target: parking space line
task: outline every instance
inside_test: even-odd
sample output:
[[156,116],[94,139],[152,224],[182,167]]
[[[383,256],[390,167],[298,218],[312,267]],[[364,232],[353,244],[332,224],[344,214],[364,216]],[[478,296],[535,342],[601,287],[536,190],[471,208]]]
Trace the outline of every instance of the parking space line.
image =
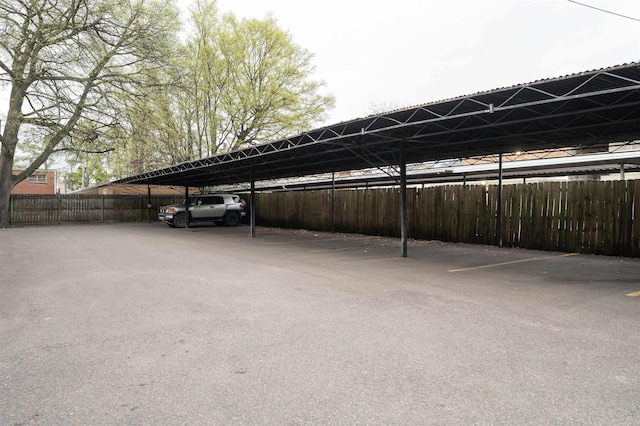
[[634,292],[626,294],[626,296],[631,297],[640,297],[640,291],[635,291],[637,292]]
[[275,242],[267,242],[263,244],[265,245],[285,245],[304,244],[311,243],[326,242],[326,240],[307,240],[305,241],[295,241]]
[[369,259],[365,259],[364,262],[373,262],[390,261],[394,261],[400,259],[399,257],[392,257],[388,258],[383,258]]
[[358,247],[343,247],[339,248],[319,249],[314,249],[308,251],[310,252],[324,252],[341,251],[345,251],[352,250],[360,248],[362,248],[362,246]]
[[511,261],[484,265],[473,267],[456,269],[448,270],[449,273],[467,271],[481,269],[489,268],[520,263],[534,261],[549,259],[560,257],[566,257],[578,255],[578,253],[568,253],[557,256],[540,257],[525,259]]
[[365,244],[363,245],[357,245],[344,247],[340,247],[324,249],[310,249],[309,252],[322,252],[341,251],[356,250],[376,248],[383,248],[386,246],[376,245],[371,245]]

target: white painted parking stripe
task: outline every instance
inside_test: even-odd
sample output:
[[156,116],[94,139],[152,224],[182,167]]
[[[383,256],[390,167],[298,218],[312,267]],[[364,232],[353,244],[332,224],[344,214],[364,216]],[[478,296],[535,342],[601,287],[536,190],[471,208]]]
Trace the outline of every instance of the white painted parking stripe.
[[473,270],[489,268],[519,263],[534,261],[549,259],[560,257],[566,257],[578,255],[578,253],[569,253],[558,256],[538,257],[526,259],[517,260],[492,264],[482,265],[474,267],[456,269],[448,270],[448,272],[459,272]]

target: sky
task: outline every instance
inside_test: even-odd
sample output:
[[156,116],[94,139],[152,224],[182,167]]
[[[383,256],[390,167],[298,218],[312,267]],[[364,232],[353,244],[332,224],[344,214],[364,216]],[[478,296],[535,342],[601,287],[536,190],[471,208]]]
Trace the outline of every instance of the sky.
[[[313,53],[316,71],[312,79],[325,81],[324,91],[335,96],[336,105],[322,126],[359,118],[375,113],[418,105],[524,83],[633,62],[640,59],[640,0],[580,0],[586,4],[635,18],[628,19],[602,12],[564,0],[371,0],[326,0],[313,2],[288,0],[217,0],[220,12],[232,12],[239,18],[263,18],[271,12],[281,28],[290,33],[293,42]],[[0,119],[6,117],[6,90],[0,93]],[[190,0],[178,0],[183,10],[188,8]]]
[[328,125],[367,116],[373,113],[408,107],[499,88],[632,62],[640,60],[640,0],[580,0],[583,3],[637,19],[633,20],[602,12],[564,0],[397,0],[391,1],[369,0],[327,0],[312,2],[288,0],[217,0],[220,12],[232,12],[239,18],[262,18],[270,11],[280,27],[291,34],[293,42],[314,54],[315,74],[312,78],[326,82],[325,91],[336,96],[336,106],[324,124]]

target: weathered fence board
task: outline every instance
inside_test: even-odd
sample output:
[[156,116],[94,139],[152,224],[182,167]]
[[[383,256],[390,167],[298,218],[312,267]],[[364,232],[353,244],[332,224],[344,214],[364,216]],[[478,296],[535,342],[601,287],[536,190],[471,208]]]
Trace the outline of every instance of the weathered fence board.
[[12,195],[10,202],[11,223],[16,225],[37,224],[51,224],[69,222],[114,222],[131,221],[156,220],[159,206],[181,202],[181,198],[173,196],[152,196],[149,210],[149,201],[146,196],[130,195],[67,195]]
[[[535,249],[640,257],[640,184],[635,181],[600,182],[596,181],[579,181],[507,185],[503,187],[502,222],[502,239],[505,246]],[[256,198],[256,218],[259,225],[331,231],[333,225],[336,231],[398,237],[400,233],[400,192],[397,188],[337,190],[332,197],[331,191],[285,192],[258,194]],[[407,195],[408,215],[408,236],[412,238],[494,245],[498,243],[497,221],[498,201],[498,186],[468,185],[455,185],[424,188],[410,188]],[[158,206],[182,202],[181,198],[173,196],[152,196],[149,210],[147,196],[57,195],[13,195],[10,204],[12,224],[136,221],[157,220]]]
[[[502,224],[503,245],[533,249],[639,257],[640,253],[640,185],[633,181],[576,181],[507,185],[503,187]],[[459,185],[408,189],[408,236],[412,238],[495,245],[498,241],[497,222],[498,186]],[[343,190],[335,192],[335,231],[398,237],[400,232],[400,196],[397,188],[362,190]],[[258,224],[327,231],[331,229],[331,191],[258,194],[256,215]]]

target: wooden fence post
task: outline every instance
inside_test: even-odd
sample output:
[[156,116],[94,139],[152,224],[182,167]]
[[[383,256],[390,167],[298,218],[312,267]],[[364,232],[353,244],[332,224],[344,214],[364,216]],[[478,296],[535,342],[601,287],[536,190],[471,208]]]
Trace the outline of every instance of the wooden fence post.
[[[423,188],[417,193],[407,191],[405,202],[408,207],[397,214],[396,206],[403,203],[398,189],[379,189],[320,192],[305,192],[261,194],[252,206],[267,226],[302,227],[379,235],[396,235],[404,219],[407,239],[409,231],[418,238],[485,244],[497,244],[495,229],[502,229],[503,244],[515,247],[640,257],[640,208],[636,208],[640,195],[640,185],[631,180],[613,184],[602,182],[534,183],[505,186],[502,201],[502,227],[496,228],[497,187],[473,186]],[[9,199],[9,219],[12,224],[91,222],[120,221],[144,220],[144,194],[137,197],[109,195],[109,206],[105,195],[13,195]],[[150,201],[156,205],[180,202],[174,197],[157,196]],[[329,204],[333,205],[331,220],[318,212],[329,211]],[[102,216],[95,214],[98,208]],[[102,205],[97,205],[98,196]]]

